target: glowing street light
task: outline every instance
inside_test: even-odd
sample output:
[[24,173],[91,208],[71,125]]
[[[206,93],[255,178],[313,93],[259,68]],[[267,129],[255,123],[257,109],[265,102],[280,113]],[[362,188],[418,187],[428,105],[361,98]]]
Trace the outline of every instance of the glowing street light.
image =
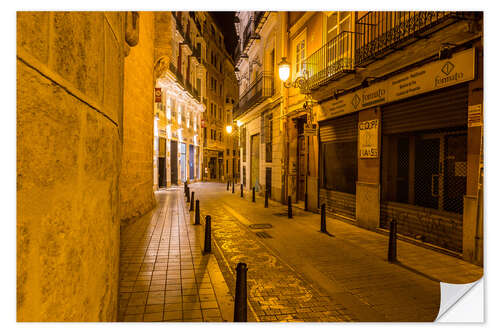
[[233,128],[232,129],[232,125],[227,125],[226,127],[226,131],[229,135],[231,133]]
[[290,64],[287,62],[286,57],[283,57],[281,61],[278,65],[279,71],[279,76],[281,80],[281,81],[286,82],[288,79],[290,75]]
[[237,120],[237,122],[236,122],[238,127],[241,127],[243,124],[243,122],[239,120]]

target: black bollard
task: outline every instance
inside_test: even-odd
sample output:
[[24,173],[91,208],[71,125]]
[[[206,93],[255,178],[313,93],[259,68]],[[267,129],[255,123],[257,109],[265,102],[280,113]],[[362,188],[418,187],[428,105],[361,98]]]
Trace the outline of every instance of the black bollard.
[[232,187],[232,193],[234,194],[235,193],[234,190],[234,182],[233,180]]
[[235,294],[234,317],[234,322],[247,322],[247,265],[241,262],[237,264],[236,271],[236,285]]
[[292,211],[291,196],[288,196],[288,218],[292,218]]
[[187,196],[187,182],[184,182],[184,188],[185,196]]
[[227,186],[227,191],[229,191],[229,188],[230,182],[228,179]]
[[265,198],[264,207],[267,208],[268,208],[268,198],[269,192],[267,189],[265,192]]
[[255,187],[253,187],[252,190],[252,202],[255,202]]
[[193,211],[194,209],[194,194],[195,192],[194,191],[192,192],[191,193],[190,207],[189,211]]
[[243,194],[243,184],[241,184],[240,190],[241,194],[240,192],[240,197],[242,197],[242,199],[244,195]]
[[195,208],[195,225],[200,225],[200,210],[199,201],[197,198]]
[[304,206],[304,210],[307,211],[308,211],[308,194],[309,193],[305,192]]
[[190,190],[188,186],[187,188],[187,201],[189,204],[190,200]]
[[388,261],[391,262],[396,262],[397,260],[397,224],[396,222],[393,218],[390,223],[389,245],[388,250]]
[[326,227],[326,205],[324,202],[321,206],[321,227],[320,231],[324,233],[326,233],[327,232]]
[[206,216],[205,225],[205,236],[204,249],[204,253],[210,253],[211,251],[211,216],[209,215]]

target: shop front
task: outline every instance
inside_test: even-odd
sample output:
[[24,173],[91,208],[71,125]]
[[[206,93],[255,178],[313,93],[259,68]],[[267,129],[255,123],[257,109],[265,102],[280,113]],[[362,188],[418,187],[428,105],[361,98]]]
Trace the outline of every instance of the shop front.
[[470,175],[477,175],[477,156],[468,150],[477,140],[470,137],[471,110],[481,109],[481,104],[471,106],[471,88],[476,76],[476,50],[472,48],[458,52],[449,58],[431,62],[369,85],[321,104],[318,116],[319,123],[320,161],[319,202],[326,204],[327,214],[349,220],[369,229],[388,229],[391,220],[397,221],[399,233],[412,239],[439,247],[458,254],[463,252],[465,225],[477,223],[464,212],[467,201],[468,188],[472,188]]

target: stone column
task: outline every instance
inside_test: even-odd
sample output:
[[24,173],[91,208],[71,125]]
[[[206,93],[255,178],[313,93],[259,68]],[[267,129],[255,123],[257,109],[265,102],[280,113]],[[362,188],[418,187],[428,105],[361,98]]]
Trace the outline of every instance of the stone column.
[[[358,147],[357,151],[358,159],[358,177],[356,185],[356,216],[357,224],[365,228],[373,230],[379,227],[380,215],[380,163],[381,141],[381,112],[379,108],[373,108],[365,110],[359,112],[358,117],[358,123],[371,120],[378,120],[378,157],[374,158],[360,158],[359,149],[359,136],[358,138]],[[359,127],[358,134],[359,135]]]

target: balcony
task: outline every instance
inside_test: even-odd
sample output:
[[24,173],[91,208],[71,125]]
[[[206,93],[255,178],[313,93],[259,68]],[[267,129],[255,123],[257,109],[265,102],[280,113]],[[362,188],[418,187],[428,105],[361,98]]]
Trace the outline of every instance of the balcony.
[[260,37],[257,33],[256,35],[255,30],[254,17],[252,14],[245,28],[243,35],[243,53],[246,53],[247,49],[247,46],[249,46],[251,41],[255,39],[260,39]]
[[361,65],[367,62],[394,50],[405,42],[415,38],[422,37],[422,34],[443,22],[451,17],[456,17],[465,13],[447,12],[424,12],[414,11],[412,12],[369,12],[356,21],[356,31],[358,34],[356,41],[356,64]]
[[446,22],[452,23],[456,20],[464,18],[473,18],[474,13],[459,12],[369,12],[356,21],[355,32],[344,31],[319,49],[306,59],[304,68],[307,79],[307,90],[313,90],[330,81],[338,79],[347,73],[353,72],[356,67],[364,66],[388,54],[432,33],[446,25]]
[[271,12],[267,11],[257,11],[255,12],[254,13],[255,17],[254,22],[254,31],[258,34],[266,21]]
[[265,100],[267,98],[273,96],[274,92],[274,80],[272,72],[264,72],[259,74],[255,80],[251,84],[240,97],[239,103],[234,107],[233,114],[233,120],[247,112],[249,109]]
[[347,31],[344,31],[319,49],[306,59],[303,70],[306,72],[307,82],[307,89],[314,89],[331,80],[334,80],[354,70],[354,55],[355,33]]

